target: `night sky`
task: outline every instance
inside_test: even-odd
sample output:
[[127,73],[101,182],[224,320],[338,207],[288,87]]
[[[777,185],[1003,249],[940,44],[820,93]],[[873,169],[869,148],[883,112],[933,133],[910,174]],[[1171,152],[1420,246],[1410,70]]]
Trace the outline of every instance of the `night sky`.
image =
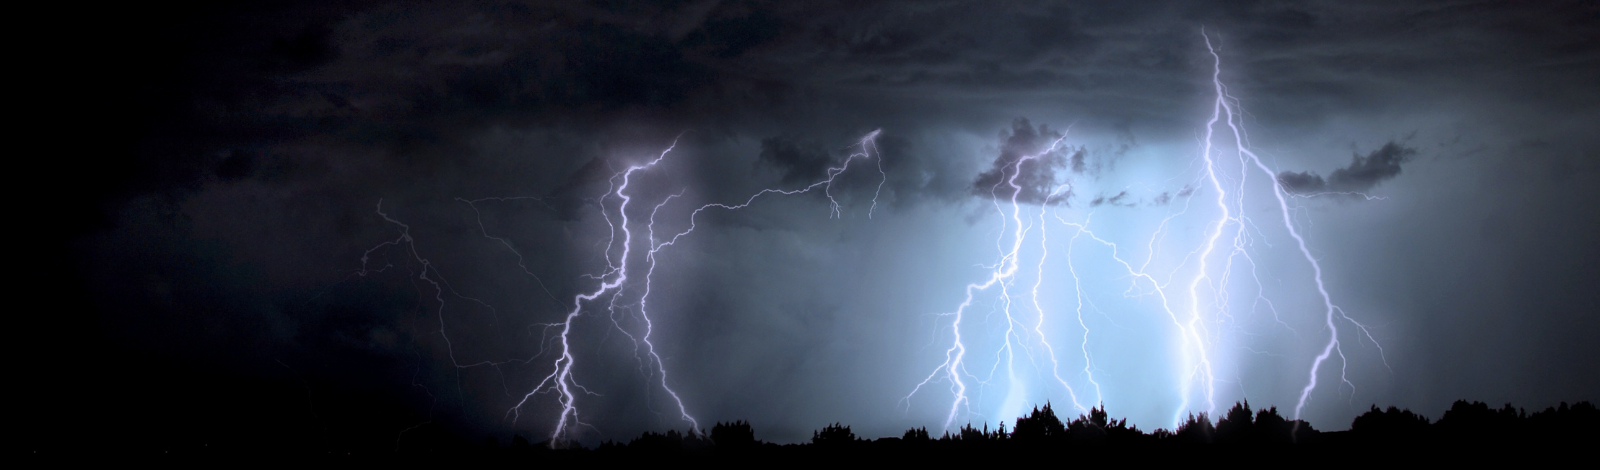
[[[15,383],[37,443],[161,445],[231,439],[308,448],[396,448],[412,433],[549,440],[563,412],[553,383],[572,385],[579,420],[562,435],[586,443],[690,426],[671,394],[704,429],[719,421],[749,420],[762,440],[797,443],[828,423],[850,424],[860,436],[896,435],[911,427],[1008,422],[1047,400],[1070,416],[1098,403],[1142,429],[1171,428],[1182,415],[1243,400],[1292,413],[1331,334],[1314,266],[1333,305],[1339,348],[1321,366],[1300,415],[1319,429],[1339,430],[1374,403],[1437,416],[1457,398],[1538,408],[1600,397],[1600,207],[1600,8],[1591,2],[1080,2],[697,2],[209,3],[70,12],[45,20],[83,43],[43,60],[39,77],[62,102],[44,120],[63,133],[38,154],[54,187],[23,198],[44,248],[12,247],[37,262],[10,268],[37,307],[16,307],[24,353]],[[563,325],[578,295],[613,284],[570,321],[571,379],[556,377]],[[1242,139],[1267,172],[1238,150],[1226,110],[1212,131],[1216,70]],[[961,332],[963,403],[941,366]],[[1014,262],[1016,272],[973,294],[958,331],[951,328],[970,284],[983,284]]]

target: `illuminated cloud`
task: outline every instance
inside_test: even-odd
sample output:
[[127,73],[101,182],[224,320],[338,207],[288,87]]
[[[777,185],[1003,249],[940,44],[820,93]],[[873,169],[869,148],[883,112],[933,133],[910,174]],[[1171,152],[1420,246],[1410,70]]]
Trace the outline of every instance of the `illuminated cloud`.
[[[1050,150],[1051,144],[1063,137],[1063,132],[1051,130],[1044,123],[1035,128],[1026,118],[1019,118],[1013,122],[1010,129],[1002,133],[1000,152],[989,169],[979,174],[971,187],[973,194],[983,197],[1012,199],[1012,190],[1000,191],[996,189],[1003,183],[1014,183],[1022,188],[1015,195],[1015,200],[1020,203],[1043,204],[1048,199],[1053,204],[1065,203],[1066,198],[1050,197],[1061,182],[1057,171],[1066,170],[1082,173],[1086,149],[1065,147]],[[1012,181],[1013,172],[1019,172]],[[1026,157],[1034,157],[1021,162]]]

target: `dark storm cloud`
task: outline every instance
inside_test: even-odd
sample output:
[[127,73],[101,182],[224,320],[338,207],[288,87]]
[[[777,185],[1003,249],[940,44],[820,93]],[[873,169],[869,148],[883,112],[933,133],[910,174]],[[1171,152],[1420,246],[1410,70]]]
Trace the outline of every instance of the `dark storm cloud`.
[[[1248,77],[1277,77],[1267,85],[1324,87],[1283,90],[1286,101],[1313,95],[1347,98],[1352,80],[1329,80],[1330,71],[1349,76],[1336,57],[1316,52],[1319,43],[1350,43],[1351,35],[1373,36],[1350,47],[1374,47],[1400,39],[1385,31],[1349,30],[1371,22],[1344,21],[1357,13],[1313,4],[1146,4],[1137,8],[1087,4],[798,4],[754,2],[611,3],[595,4],[492,2],[479,7],[334,4],[249,12],[210,24],[222,40],[206,39],[190,76],[171,83],[197,83],[185,122],[200,125],[198,133],[161,136],[160,140],[188,147],[151,149],[163,157],[134,159],[133,165],[170,167],[151,187],[192,186],[202,169],[216,165],[217,151],[252,143],[291,141],[313,133],[359,144],[388,146],[396,159],[419,163],[455,157],[451,143],[488,126],[566,122],[577,132],[595,132],[597,123],[623,119],[704,128],[739,128],[742,119],[805,109],[795,98],[838,90],[914,90],[932,100],[985,90],[992,98],[1043,90],[1074,95],[1087,114],[1164,119],[1164,106],[1144,90],[1160,88],[1189,89],[1193,62],[1187,48],[1197,37],[1196,22],[1211,25],[1231,46],[1247,51],[1259,43],[1306,50],[1312,66],[1280,70],[1283,60],[1260,63],[1269,70]],[[1447,23],[1492,6],[1446,9],[1421,7],[1396,15],[1415,24]],[[1581,35],[1513,36],[1534,49],[1582,56]],[[1541,17],[1538,8],[1509,10],[1493,27],[1501,31]],[[868,112],[884,116],[916,104],[914,100],[862,104]],[[1083,172],[1083,160],[1073,159],[1071,169]],[[1294,107],[1264,106],[1263,113]],[[1537,60],[1562,64],[1560,57]]]
[[[1139,204],[1131,198],[1129,191],[1124,190],[1109,196],[1102,194],[1097,196],[1090,201],[1089,207],[1096,207],[1107,204],[1122,207],[1135,207]],[[1166,193],[1162,193],[1156,198],[1155,205],[1163,205],[1170,201],[1170,196]]]
[[[1044,204],[1047,199],[1061,203],[1064,199],[1052,198],[1051,194],[1061,182],[1057,178],[1057,170],[1080,167],[1086,150],[1053,146],[1062,136],[1061,132],[1054,131],[1042,124],[1035,128],[1026,118],[1019,118],[1013,122],[1011,129],[1001,135],[1002,142],[999,153],[989,170],[979,174],[971,187],[972,193],[983,197],[1010,199],[1033,204]],[[1021,189],[1012,189],[1012,183]]]
[[1072,172],[1077,173],[1084,173],[1087,168],[1085,162],[1087,154],[1086,151],[1081,150],[1072,153],[1069,159]]
[[817,181],[825,177],[833,158],[822,146],[814,143],[802,143],[790,138],[780,137],[772,137],[761,140],[760,162],[774,166],[782,171],[782,182],[786,184]]
[[[151,121],[134,158],[123,162],[135,170],[124,181],[139,190],[190,191],[214,172],[230,181],[237,179],[238,159],[227,160],[242,150],[302,159],[305,148],[284,148],[312,138],[321,146],[351,145],[378,149],[419,177],[436,171],[446,161],[459,159],[459,142],[489,126],[564,122],[576,133],[594,133],[618,118],[657,123],[680,118],[683,127],[697,127],[739,108],[724,103],[773,102],[783,86],[709,68],[707,59],[732,60],[770,40],[779,30],[770,14],[720,7],[704,18],[682,18],[692,32],[679,41],[657,27],[645,27],[639,15],[674,14],[691,6],[612,11],[567,5],[504,5],[489,19],[469,6],[444,6],[421,13],[403,5],[371,6],[338,2],[325,5],[286,5],[198,19],[179,17],[177,44],[158,46],[190,50],[192,55],[174,58],[184,66],[128,76],[152,82],[132,85],[131,95],[152,95],[141,88],[183,88],[152,96],[171,112],[141,117]],[[580,162],[594,155],[573,155],[568,158]]]
[[1319,175],[1311,172],[1280,172],[1278,179],[1283,188],[1288,192],[1303,195],[1330,192],[1334,193],[1367,191],[1381,182],[1398,176],[1402,170],[1401,164],[1412,158],[1418,151],[1392,141],[1364,157],[1358,154],[1353,154],[1351,164],[1346,167],[1335,170],[1325,179]]
[[1187,198],[1195,193],[1195,187],[1185,184],[1180,190],[1175,193],[1164,191],[1157,195],[1152,201],[1152,205],[1160,206],[1170,204],[1175,198]]
[[[473,404],[497,404],[529,369],[455,369],[436,331],[431,286],[419,279],[420,262],[399,249],[374,254],[391,270],[353,277],[364,251],[400,233],[372,211],[376,201],[413,228],[414,239],[461,297],[446,296],[459,345],[480,357],[528,357],[526,327],[554,318],[534,275],[564,301],[595,268],[603,238],[582,228],[597,217],[608,178],[684,132],[680,168],[638,181],[639,195],[692,188],[719,202],[758,187],[814,182],[845,147],[875,128],[886,178],[878,210],[913,210],[1010,195],[1002,181],[1018,158],[1038,151],[1074,117],[1102,120],[1116,141],[1107,148],[1070,147],[1022,165],[1020,201],[1065,204],[1072,195],[1046,196],[1067,178],[1093,178],[1142,144],[1190,138],[1195,100],[1211,85],[1198,26],[1213,33],[1253,122],[1316,130],[1335,118],[1381,116],[1452,104],[1470,110],[1514,101],[1501,121],[1584,123],[1600,98],[1593,2],[1349,5],[1337,2],[1112,3],[874,2],[486,2],[467,4],[312,2],[208,7],[144,5],[95,14],[92,27],[62,26],[95,35],[95,47],[61,55],[74,82],[59,96],[86,96],[50,122],[85,123],[60,171],[62,190],[83,199],[41,215],[54,238],[47,265],[80,291],[62,328],[37,328],[54,345],[109,344],[83,353],[88,360],[28,361],[57,376],[135,349],[149,361],[127,365],[110,381],[149,391],[125,401],[175,403],[214,374],[170,383],[144,376],[143,367],[163,361],[226,364],[241,381],[287,380],[289,394],[248,396],[312,427],[302,387],[276,360],[326,388],[375,394],[364,401],[400,409],[381,420],[339,420],[375,437],[369,447],[392,450],[396,432],[426,420],[464,429],[506,429],[501,413],[474,413]],[[1297,192],[1366,190],[1401,173],[1424,175],[1414,149],[1392,143],[1328,174],[1283,172],[1278,179]],[[1556,132],[1528,157],[1552,162],[1551,180],[1593,178],[1564,168],[1593,168],[1594,141]],[[1526,276],[1528,292],[1565,291],[1539,297],[1542,312],[1585,312],[1591,269],[1555,280]],[[1590,208],[1564,201],[1571,222],[1551,222],[1542,211],[1518,211],[1519,227],[1551,227],[1550,234],[1588,234]],[[741,315],[728,294],[744,284],[706,276],[715,288],[699,306],[762,328],[780,321]],[[105,397],[42,400],[40,422],[103,422],[108,416],[59,416]],[[864,206],[880,175],[854,169],[840,178],[840,200]],[[801,351],[829,344],[823,319],[802,328],[780,328]],[[1000,128],[999,155],[968,153],[969,135],[991,136]],[[464,208],[455,197],[538,196],[542,202],[496,200]],[[1535,231],[1494,233],[1499,247],[1546,236]],[[720,324],[680,337],[683,344],[712,344]],[[1373,279],[1397,285],[1428,273],[1399,269]],[[1097,195],[1090,205],[1135,203],[1125,192]],[[799,215],[777,214],[750,226],[783,228]],[[104,384],[76,376],[61,380],[75,390],[97,390]],[[825,378],[792,393],[812,395],[844,379]],[[1554,261],[1592,259],[1592,245],[1573,243],[1575,254]],[[1533,195],[1544,186],[1482,177]],[[752,251],[724,257],[759,265],[767,254]],[[1523,253],[1510,250],[1498,272],[1513,272]],[[1404,298],[1464,290],[1454,283]],[[1472,110],[1461,114],[1465,134],[1478,127]],[[772,360],[799,363],[810,360],[792,352]],[[761,399],[740,413],[769,413]],[[619,411],[632,426],[656,425]],[[160,429],[206,429],[194,421]],[[1597,357],[1587,347],[1562,357]],[[1456,311],[1418,304],[1416,311]],[[734,235],[717,243],[750,243]]]

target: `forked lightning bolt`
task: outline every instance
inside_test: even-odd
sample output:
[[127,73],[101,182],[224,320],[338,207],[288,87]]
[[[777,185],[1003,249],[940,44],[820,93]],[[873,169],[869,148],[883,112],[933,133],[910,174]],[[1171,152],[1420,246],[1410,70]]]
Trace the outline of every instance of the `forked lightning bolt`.
[[[1251,148],[1236,101],[1222,84],[1220,54],[1201,31],[1214,62],[1212,80],[1215,99],[1200,142],[1198,187],[1185,186],[1179,197],[1208,192],[1216,210],[1203,227],[1200,242],[1164,274],[1149,271],[1159,243],[1171,229],[1170,221],[1189,212],[1189,199],[1184,199],[1183,210],[1167,215],[1149,237],[1147,258],[1138,266],[1126,259],[1115,243],[1095,234],[1089,227],[1089,214],[1080,222],[1070,221],[1059,213],[1072,193],[1064,183],[1042,201],[1037,224],[1023,221],[1020,196],[1023,188],[1015,183],[1025,166],[1056,150],[1062,140],[1058,138],[1042,153],[1023,157],[1003,167],[1002,180],[990,192],[998,193],[1002,183],[1010,188],[1010,210],[1001,207],[999,194],[990,194],[1000,216],[1001,232],[995,243],[1000,255],[985,281],[966,284],[964,300],[949,314],[952,338],[943,361],[901,400],[906,402],[933,382],[949,381],[952,397],[943,426],[954,425],[964,407],[971,414],[972,400],[969,381],[986,386],[990,382],[969,371],[970,351],[963,335],[971,332],[964,324],[977,292],[996,289],[1006,325],[989,374],[991,378],[1003,362],[1013,395],[1019,392],[1014,364],[1016,346],[1029,344],[1028,329],[1050,359],[1050,373],[1080,411],[1084,408],[1072,386],[1061,376],[1055,348],[1046,339],[1045,323],[1048,309],[1040,300],[1040,290],[1047,290],[1045,265],[1052,249],[1045,217],[1056,201],[1056,221],[1077,230],[1066,243],[1066,267],[1072,278],[1078,327],[1082,329],[1083,374],[1098,396],[1102,396],[1090,350],[1091,330],[1083,315],[1090,293],[1085,291],[1077,266],[1079,238],[1086,238],[1110,249],[1110,257],[1131,280],[1126,296],[1154,295],[1177,334],[1176,359],[1180,369],[1174,424],[1181,423],[1185,414],[1199,412],[1215,416],[1217,400],[1215,356],[1219,325],[1236,319],[1230,311],[1235,288],[1230,284],[1242,265],[1255,285],[1254,309],[1265,305],[1278,325],[1299,336],[1282,317],[1266,293],[1250,250],[1261,230],[1245,215],[1247,186],[1256,170],[1271,182],[1276,210],[1300,254],[1312,269],[1312,279],[1323,305],[1322,324],[1329,330],[1327,341],[1311,364],[1308,381],[1297,401],[1294,419],[1299,419],[1324,363],[1337,353],[1343,366],[1345,359],[1339,340],[1339,323],[1348,322],[1366,339],[1377,343],[1366,326],[1348,317],[1333,301],[1323,280],[1323,271],[1294,222],[1287,198],[1335,195],[1375,200],[1383,197],[1357,193],[1294,194],[1285,189],[1262,159]],[[1010,288],[1018,272],[1021,247],[1036,227],[1040,251],[1030,292],[1035,316],[1032,328],[1019,329]],[[1223,152],[1230,149],[1238,158],[1237,172],[1224,171]],[[1183,277],[1180,289],[1173,289],[1173,277]],[[1231,134],[1226,150],[1216,144]],[[1341,371],[1341,383],[1352,386]]]
[[1372,336],[1366,326],[1348,317],[1333,301],[1323,281],[1323,272],[1320,264],[1309,248],[1294,223],[1286,197],[1287,192],[1275,176],[1272,170],[1263,163],[1260,157],[1249,148],[1238,112],[1228,98],[1225,87],[1220,80],[1221,64],[1220,56],[1210,41],[1210,37],[1206,36],[1206,45],[1214,60],[1213,84],[1216,92],[1215,109],[1226,113],[1228,125],[1241,158],[1248,157],[1248,163],[1263,172],[1273,183],[1273,193],[1286,230],[1296,242],[1296,246],[1313,270],[1313,279],[1324,306],[1324,324],[1329,330],[1328,342],[1313,361],[1309,371],[1308,380],[1296,403],[1294,418],[1298,420],[1312,391],[1317,387],[1319,369],[1334,353],[1340,356],[1341,370],[1340,379],[1343,384],[1354,387],[1349,381],[1344,370],[1348,362],[1339,341],[1338,320],[1342,319],[1354,325],[1358,331],[1376,346],[1383,358],[1382,346]]
[[[1057,150],[1065,135],[1056,138],[1043,152],[1022,156],[1002,170],[1003,181],[1012,191],[1010,197],[1011,209],[1009,218],[1014,227],[1009,250],[1000,248],[1001,258],[984,282],[967,284],[964,298],[955,311],[944,315],[953,317],[952,325],[953,337],[952,344],[946,351],[945,360],[902,400],[907,402],[926,385],[936,380],[949,380],[954,396],[943,427],[947,429],[953,424],[964,405],[971,408],[964,377],[973,375],[965,367],[967,348],[961,338],[961,324],[968,308],[973,304],[973,293],[999,287],[1007,327],[1001,351],[1004,355],[1012,390],[1007,393],[1020,393],[1015,375],[1013,338],[1017,336],[1014,328],[1021,323],[1012,315],[1009,285],[1019,270],[1020,264],[1019,255],[1029,230],[1023,222],[1019,197],[1024,189],[1015,182],[1022,170],[1023,163],[1033,162]],[[1075,390],[1057,375],[1058,382],[1066,389],[1075,407],[1083,411],[1087,410],[1078,400]],[[1004,224],[1005,212],[999,204],[999,197],[996,193],[1001,183],[997,182],[991,190],[991,196]],[[1000,238],[996,239],[997,249],[1002,245],[1005,237],[1003,224]],[[1053,350],[1041,333],[1039,340],[1044,343],[1054,359]],[[1036,323],[1035,330],[1042,329],[1041,323]]]
[[[1062,375],[1057,349],[1048,339],[1046,324],[1052,310],[1072,308],[1082,333],[1083,379],[1093,388],[1094,400],[1104,403],[1085,309],[1096,309],[1078,266],[1088,249],[1109,248],[1109,258],[1130,281],[1124,297],[1154,296],[1171,327],[1178,369],[1176,423],[1188,412],[1216,413],[1218,346],[1224,330],[1218,326],[1234,320],[1231,279],[1248,274],[1255,283],[1255,307],[1264,303],[1280,326],[1289,327],[1266,294],[1250,250],[1263,233],[1246,214],[1247,182],[1270,181],[1275,211],[1311,272],[1321,304],[1319,320],[1329,333],[1311,363],[1293,413],[1298,420],[1318,386],[1323,366],[1337,355],[1341,365],[1340,384],[1354,388],[1344,371],[1348,364],[1340,337],[1343,324],[1382,350],[1366,325],[1351,318],[1331,299],[1322,268],[1292,216],[1290,197],[1338,196],[1383,199],[1362,193],[1296,194],[1288,190],[1251,147],[1238,102],[1223,85],[1220,52],[1201,30],[1214,65],[1211,78],[1215,95],[1194,162],[1202,166],[1179,194],[1185,198],[1182,211],[1167,214],[1145,243],[1148,253],[1142,263],[1126,255],[1117,244],[1091,230],[1092,211],[1076,221],[1061,214],[1078,187],[1062,182],[1041,201],[1025,200],[1019,178],[1029,165],[1048,165],[1046,157],[1061,150],[1065,134],[1055,138],[1040,152],[1021,156],[1003,166],[989,196],[1001,225],[995,240],[998,261],[987,269],[987,278],[964,286],[964,297],[954,310],[939,316],[950,320],[951,340],[942,361],[902,399],[907,403],[935,382],[948,382],[952,396],[943,425],[947,429],[974,412],[973,387],[992,387],[1002,365],[1008,385],[1006,407],[1025,398],[1016,363],[1019,346],[1030,359],[1046,354],[1054,381],[1079,411],[1088,411],[1072,383]],[[667,394],[692,432],[701,432],[682,397],[671,387],[667,368],[658,349],[658,329],[650,311],[655,275],[666,251],[697,231],[701,213],[712,209],[732,211],[748,208],[764,195],[796,195],[818,191],[829,201],[828,218],[844,217],[834,183],[859,159],[874,159],[881,177],[866,215],[872,218],[887,177],[873,131],[860,139],[838,166],[827,168],[823,179],[795,189],[764,188],[739,202],[702,204],[687,213],[684,229],[658,238],[658,220],[672,213],[685,192],[668,195],[649,206],[648,218],[640,222],[630,190],[641,177],[653,178],[677,145],[676,140],[652,159],[613,174],[598,204],[608,231],[603,254],[606,266],[600,273],[583,276],[598,283],[559,303],[564,313],[560,322],[540,324],[553,349],[541,346],[532,358],[507,361],[458,361],[446,328],[444,301],[448,295],[493,309],[491,305],[456,292],[434,265],[418,251],[409,226],[378,209],[384,220],[400,228],[400,235],[365,252],[359,276],[382,270],[367,268],[372,254],[385,247],[401,247],[421,267],[415,274],[432,287],[441,337],[455,369],[541,361],[542,378],[505,413],[514,423],[536,395],[553,394],[560,410],[550,435],[551,446],[562,446],[574,437],[573,426],[588,426],[579,418],[579,394],[590,393],[575,379],[574,329],[583,314],[605,307],[612,325],[633,341],[642,374]],[[1006,324],[986,377],[971,371],[975,356],[962,336],[975,333],[967,322],[978,293],[996,296]],[[1151,266],[1175,219],[1189,214],[1191,195],[1205,195],[1204,214],[1199,243],[1180,250],[1181,259],[1153,273]],[[1064,259],[1076,305],[1048,306],[1040,293],[1068,289],[1064,284],[1047,280],[1046,261]],[[1019,277],[1026,277],[1022,256],[1037,228],[1039,253],[1026,299],[1013,290]],[[1052,215],[1056,222],[1075,230],[1070,237],[1050,237],[1048,219]],[[491,236],[479,220],[482,234],[516,253],[507,239]],[[464,201],[477,213],[479,202],[522,198],[488,198]],[[634,315],[637,327],[624,326],[623,314]],[[533,276],[518,252],[518,266]],[[1039,204],[1037,215],[1022,206]],[[1031,318],[1022,303],[1031,304]],[[646,232],[635,237],[639,224]]]
[[[611,312],[613,324],[634,340],[636,347],[642,350],[654,376],[676,405],[681,418],[690,424],[692,432],[699,432],[698,421],[689,414],[681,397],[669,385],[667,371],[653,340],[655,325],[648,310],[653,278],[661,250],[673,245],[696,229],[697,216],[703,211],[714,208],[733,210],[745,208],[761,196],[771,193],[786,195],[803,194],[821,187],[830,204],[830,217],[842,217],[842,208],[832,192],[835,181],[857,158],[871,158],[877,153],[874,141],[879,131],[872,131],[858,143],[860,151],[851,153],[840,166],[827,169],[825,179],[799,189],[762,189],[737,205],[717,203],[702,205],[690,214],[688,228],[665,241],[657,241],[655,224],[661,208],[680,196],[681,192],[662,199],[650,212],[644,246],[646,265],[636,310],[645,330],[638,336],[631,334],[615,318],[630,280],[632,251],[636,244],[628,209],[633,197],[627,191],[636,173],[656,167],[676,146],[676,142],[648,163],[631,166],[608,180],[611,186],[600,201],[603,217],[611,231],[606,251],[607,269],[595,278],[601,283],[591,291],[576,295],[563,321],[547,326],[558,329],[557,340],[558,354],[552,365],[552,371],[506,413],[514,420],[520,414],[520,410],[535,394],[554,391],[562,409],[551,435],[551,445],[559,445],[570,438],[568,426],[579,423],[576,390],[583,389],[572,377],[575,364],[570,335],[574,323],[584,312],[585,306],[610,293],[606,308]],[[881,179],[869,210],[869,218],[875,209],[878,195],[886,178],[879,155],[878,167]],[[621,222],[613,222],[606,208],[606,201],[614,196],[619,202],[616,209]],[[613,261],[610,254],[618,232],[622,234],[620,259]]]
[[[747,207],[766,194],[797,195],[820,189],[828,200],[830,217],[842,217],[844,210],[834,194],[834,184],[856,159],[875,158],[880,177],[868,211],[869,219],[875,211],[882,188],[887,179],[874,141],[880,131],[873,131],[861,139],[840,166],[828,168],[824,179],[798,189],[762,189],[739,204],[706,203],[689,214],[688,228],[664,241],[657,241],[655,223],[662,208],[683,194],[673,194],[656,203],[650,213],[643,247],[646,264],[636,312],[644,330],[636,336],[617,319],[618,311],[629,307],[622,304],[626,287],[642,283],[632,278],[635,241],[629,207],[634,198],[628,192],[637,173],[655,168],[676,148],[676,141],[648,162],[632,166],[608,178],[608,190],[599,200],[601,215],[609,229],[604,252],[607,267],[600,274],[581,276],[600,281],[593,289],[575,295],[561,322],[534,325],[555,332],[556,353],[549,372],[505,414],[514,422],[520,417],[522,408],[537,395],[554,392],[561,410],[551,434],[550,446],[560,447],[571,439],[570,425],[586,425],[579,420],[578,391],[587,392],[573,377],[578,358],[573,354],[572,333],[576,322],[593,303],[609,294],[605,306],[615,327],[635,342],[636,352],[643,351],[643,366],[651,366],[647,374],[659,379],[659,385],[672,399],[682,419],[690,424],[690,432],[700,432],[698,421],[689,414],[682,398],[670,387],[667,371],[654,343],[655,324],[649,315],[648,304],[660,252],[696,230],[697,215],[712,208],[735,210]],[[402,229],[398,237],[367,250],[361,258],[362,266],[354,275],[364,276],[387,268],[369,269],[372,253],[387,247],[402,247],[420,266],[417,276],[433,287],[440,336],[455,368],[460,369],[481,366],[497,366],[512,362],[528,363],[545,354],[546,347],[542,343],[534,359],[461,363],[456,357],[445,323],[445,291],[453,296],[494,309],[479,300],[456,293],[431,262],[420,254],[408,226],[383,212],[380,200],[377,212],[385,221]],[[522,256],[507,239],[490,235],[479,216],[479,228],[484,237],[497,241],[517,256],[518,265],[527,275],[533,276],[546,295],[550,295],[542,280],[529,271]],[[478,203],[486,201],[540,200],[532,197],[460,199],[479,214]],[[618,200],[615,210],[619,220],[613,220],[608,200]],[[621,255],[614,259],[611,254],[620,245]]]
[[[664,159],[677,146],[675,142],[654,159],[646,163],[632,166],[607,181],[615,187],[599,200],[603,214],[608,195],[615,194],[621,201],[618,206],[623,237],[621,258],[616,265],[612,265],[609,256],[611,241],[606,248],[608,271],[599,276],[600,284],[594,291],[577,294],[572,300],[572,308],[559,325],[559,354],[552,364],[553,370],[507,412],[514,419],[520,415],[521,408],[532,396],[545,390],[555,390],[558,394],[558,402],[562,408],[551,436],[551,446],[563,445],[567,437],[567,426],[572,423],[582,424],[578,417],[574,388],[582,389],[573,378],[573,368],[577,359],[572,353],[570,335],[574,322],[583,311],[584,305],[611,291],[620,289],[628,279],[628,269],[633,236],[630,230],[627,207],[632,198],[626,193],[634,172],[651,168]],[[618,228],[606,215],[606,219],[613,241]],[[614,185],[619,177],[622,184]]]

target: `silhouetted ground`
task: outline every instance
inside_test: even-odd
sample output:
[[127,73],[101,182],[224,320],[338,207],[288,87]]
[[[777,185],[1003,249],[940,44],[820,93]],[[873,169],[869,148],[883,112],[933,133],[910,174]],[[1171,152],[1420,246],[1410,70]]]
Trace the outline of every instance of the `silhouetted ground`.
[[733,465],[799,462],[841,464],[885,461],[929,464],[1003,462],[1022,457],[1111,465],[1226,463],[1236,466],[1259,466],[1297,462],[1307,465],[1513,461],[1525,462],[1577,458],[1576,464],[1593,460],[1600,438],[1600,413],[1588,401],[1530,412],[1507,405],[1497,409],[1478,402],[1457,401],[1437,422],[1407,410],[1374,408],[1354,420],[1349,431],[1322,432],[1302,421],[1284,419],[1274,407],[1252,411],[1247,403],[1238,403],[1214,423],[1204,414],[1192,416],[1176,429],[1147,432],[1108,417],[1102,408],[1070,420],[1061,420],[1048,404],[998,429],[966,427],[934,436],[923,428],[907,430],[903,436],[865,440],[837,422],[814,432],[810,443],[781,445],[759,441],[748,422],[717,423],[709,431],[646,433],[625,443],[609,441],[592,448],[534,443],[515,435],[504,445],[495,437],[474,443],[432,427],[415,428],[396,451],[340,452],[332,449],[270,448],[240,443],[192,446],[174,445],[162,450],[116,448],[83,441],[81,446],[52,448],[47,454],[75,456],[113,452],[128,457],[156,457],[201,462],[213,460],[294,459],[330,463],[344,460],[388,464],[450,464],[489,467],[595,462],[690,463]]

